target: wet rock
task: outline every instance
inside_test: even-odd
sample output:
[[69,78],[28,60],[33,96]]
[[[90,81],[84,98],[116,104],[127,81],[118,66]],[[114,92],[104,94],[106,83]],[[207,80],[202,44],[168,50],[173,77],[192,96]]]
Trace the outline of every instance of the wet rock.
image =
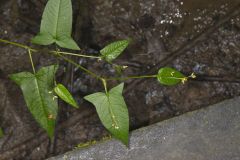
[[[230,13],[239,4],[238,0],[229,2],[223,0],[219,1],[195,1],[193,4],[191,0],[179,1],[164,1],[166,0],[144,2],[140,0],[132,2],[127,1],[108,1],[96,0],[89,2],[89,7],[94,11],[89,14],[93,25],[91,30],[94,37],[92,43],[102,46],[111,41],[129,37],[133,39],[133,43],[117,62],[124,64],[128,64],[131,66],[123,73],[131,75],[143,74],[156,65],[164,63],[163,59],[168,59],[172,53],[190,44],[192,40],[202,34]],[[138,126],[156,122],[170,117],[176,115],[218,102],[222,99],[226,99],[230,97],[240,95],[240,93],[237,89],[240,84],[234,81],[239,77],[238,73],[239,67],[239,29],[237,26],[239,20],[239,16],[231,19],[220,27],[204,37],[206,39],[189,49],[184,53],[177,56],[170,62],[167,65],[175,68],[187,74],[194,72],[200,77],[215,77],[216,81],[201,80],[171,88],[162,86],[155,80],[145,81],[126,93],[127,101],[132,119],[132,126]],[[231,77],[229,82],[227,77]]]
[[[238,2],[237,0],[229,2],[223,0],[216,2],[200,1],[195,1],[194,4],[190,0],[180,1],[171,1],[163,0],[159,1],[151,0],[147,2],[139,0],[138,1],[130,2],[126,0],[120,1],[108,1],[97,0],[89,2],[89,5],[92,11],[89,16],[92,17],[93,26],[92,30],[94,38],[92,43],[102,46],[111,41],[118,39],[129,38],[133,38],[133,43],[128,50],[126,57],[127,57],[128,61],[140,61],[146,66],[150,64],[159,62],[162,59],[168,56],[168,52],[176,50],[189,41],[195,36],[200,33],[226,15],[229,11],[235,7]],[[153,49],[150,44],[152,44],[157,43],[157,48]]]
[[174,160],[181,159],[190,160],[194,159],[201,160],[217,160],[222,159],[235,160],[240,158],[240,150],[239,146],[240,142],[240,127],[239,123],[240,119],[240,107],[239,109],[240,97],[234,99],[228,100],[201,110],[185,114],[179,117],[158,123],[148,127],[142,128],[131,133],[129,149],[118,141],[114,140],[101,143],[85,149],[76,150],[57,157],[50,158],[49,160],[63,160],[67,159],[72,160],[83,160],[87,159],[112,160],[154,160],[158,159],[165,160]]
[[[239,34],[240,28],[239,15],[234,17],[227,17],[239,5],[239,0],[234,0],[230,2],[226,0],[211,1],[203,0],[185,0],[181,1],[169,0],[136,0],[132,1],[126,0],[119,1],[113,0],[95,0],[91,1],[79,0],[74,2],[74,37],[83,49],[83,53],[98,55],[98,51],[109,42],[125,38],[133,38],[132,43],[125,53],[120,56],[116,63],[130,66],[124,71],[124,75],[156,74],[157,69],[150,73],[154,66],[161,64],[174,67],[188,75],[195,71],[198,77],[195,81],[190,81],[184,85],[181,84],[175,87],[168,87],[162,86],[154,79],[145,80],[132,87],[128,87],[136,81],[126,81],[125,89],[129,89],[124,95],[126,99],[130,113],[131,129],[137,128],[161,121],[186,112],[198,109],[223,100],[240,95],[239,70]],[[6,155],[4,151],[12,150],[12,147],[17,147],[37,135],[41,130],[28,111],[23,100],[22,94],[15,84],[9,82],[7,75],[24,70],[31,71],[31,67],[27,57],[26,51],[16,47],[0,44],[1,49],[0,68],[0,113],[0,124],[10,137],[0,154]],[[81,97],[94,92],[103,90],[101,83],[68,64],[60,62],[62,65],[57,77],[63,76],[64,81],[70,88],[81,105],[81,110],[75,110],[69,107],[62,106],[60,113],[60,123],[71,121],[73,117],[78,117],[86,110],[92,111],[91,115],[69,126],[62,131],[58,133],[56,146],[54,154],[62,153],[73,148],[78,144],[88,140],[99,139],[108,133],[101,124],[93,106],[85,103]],[[0,37],[29,45],[30,40],[39,30],[41,16],[46,0],[13,1],[0,1]],[[49,144],[47,140],[28,150],[26,146],[19,149],[14,156],[6,159],[42,159],[50,155],[48,149]],[[72,59],[78,63],[100,75],[109,76],[114,76],[114,71],[111,65],[93,60]],[[39,55],[33,55],[37,66],[48,65],[56,62],[50,57],[45,55],[44,51]],[[204,34],[210,28],[226,17],[230,19],[210,33]],[[204,35],[199,43],[190,45],[200,34]],[[185,47],[188,49],[172,58],[172,54]],[[110,88],[118,82],[108,82]],[[165,64],[165,59],[172,59]],[[10,134],[15,131],[13,135]]]

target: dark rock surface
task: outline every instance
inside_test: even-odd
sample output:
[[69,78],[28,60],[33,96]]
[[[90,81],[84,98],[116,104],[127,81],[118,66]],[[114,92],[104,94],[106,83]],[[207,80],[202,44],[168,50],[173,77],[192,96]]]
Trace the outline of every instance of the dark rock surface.
[[228,100],[201,110],[184,114],[178,117],[167,120],[135,131],[131,134],[129,150],[116,140],[107,141],[85,149],[76,150],[57,157],[50,158],[49,160],[178,160],[182,159],[187,160],[240,160],[240,105],[240,97],[234,99]]
[[[150,80],[142,81],[137,85],[129,81],[128,91],[126,95],[132,119],[132,123],[133,127],[160,121],[179,114],[218,102],[222,99],[233,97],[233,95],[239,95],[239,91],[233,88],[239,88],[239,77],[238,73],[240,61],[239,43],[240,37],[238,24],[239,22],[239,14],[238,12],[228,20],[224,17],[228,17],[230,12],[236,9],[239,10],[239,0],[229,2],[225,1],[206,1],[198,0],[193,2],[190,0],[181,1],[169,0],[162,0],[158,1],[152,0],[147,1],[138,0],[134,1],[124,0],[120,1],[104,0],[89,1],[92,20],[92,34],[94,38],[91,43],[102,46],[116,39],[132,38],[133,42],[129,49],[121,58],[117,63],[124,64],[131,66],[125,72],[125,74],[133,75],[150,74],[156,74],[159,68],[165,66],[169,66],[174,67],[187,74],[194,72],[199,76],[199,80],[197,81],[171,88],[159,85],[155,80]],[[203,81],[200,77],[206,78]]]
[[[129,48],[115,63],[130,66],[124,71],[124,75],[132,75],[155,74],[160,67],[167,66],[174,67],[186,74],[196,73],[198,77],[195,81],[190,81],[184,85],[173,87],[162,87],[155,79],[133,80],[126,81],[125,95],[131,118],[131,128],[134,129],[167,119],[194,110],[240,95],[240,7],[240,0],[193,0],[167,0],[131,0],[93,0],[89,1],[83,0],[73,0],[74,13],[73,36],[85,53],[96,55],[101,48],[108,43],[122,38],[132,38],[132,43]],[[67,84],[81,104],[81,109],[75,110],[61,104],[60,116],[55,145],[51,145],[46,135],[29,113],[25,105],[21,92],[17,86],[8,79],[8,74],[19,72],[24,70],[31,71],[31,67],[25,50],[0,43],[0,127],[4,129],[5,137],[0,140],[0,159],[36,160],[63,153],[74,148],[77,144],[91,140],[96,140],[108,134],[101,124],[93,107],[83,101],[82,97],[86,95],[103,89],[100,83],[71,66],[61,62],[61,69],[58,77],[61,82]],[[38,32],[42,12],[47,0],[31,0],[27,1],[19,0],[0,0],[0,38],[6,39],[29,45],[31,38]],[[113,76],[114,71],[111,65],[90,60],[82,59],[74,59],[82,65],[102,75]],[[34,61],[38,67],[56,62],[52,58],[43,54],[34,54]],[[110,82],[110,87],[115,85],[119,82]],[[64,68],[69,72],[63,72]]]

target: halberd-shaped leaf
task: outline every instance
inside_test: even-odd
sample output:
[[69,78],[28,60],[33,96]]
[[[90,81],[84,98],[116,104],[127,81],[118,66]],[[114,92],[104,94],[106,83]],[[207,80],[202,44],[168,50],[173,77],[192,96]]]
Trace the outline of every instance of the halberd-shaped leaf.
[[79,108],[76,102],[71,94],[65,86],[61,84],[58,84],[54,89],[54,91],[62,100],[76,108]]
[[185,77],[183,74],[176,70],[172,68],[166,67],[162,68],[161,68],[158,73],[157,78],[160,83],[164,85],[172,86],[184,81]]
[[107,130],[116,138],[120,140],[126,145],[128,145],[129,127],[129,119],[128,110],[123,97],[122,93],[124,85],[123,83],[119,85],[110,90],[108,93],[104,93],[100,92],[89,95],[83,98],[85,99],[93,104],[96,108],[96,109],[101,121]]
[[33,116],[36,120],[41,126],[43,128],[46,130],[50,138],[52,138],[54,134],[55,123],[57,115],[58,108],[57,101],[54,96],[53,91],[52,93],[54,86],[54,77],[57,70],[57,66],[52,66],[44,67],[39,70],[36,74],[34,74],[27,72],[23,72],[11,75],[10,78],[14,81],[20,86],[22,91],[28,108]]
[[49,45],[55,42],[56,43],[61,47],[76,50],[80,50],[80,49],[76,43],[72,38],[71,36],[72,30],[72,5],[71,0],[49,0],[44,10],[44,11],[41,22],[40,32],[37,36],[32,39],[32,43],[43,45]]
[[104,59],[109,62],[113,61],[115,59],[126,49],[130,42],[130,40],[120,40],[122,41],[117,41],[110,44],[103,48],[100,52],[102,54],[103,58]]

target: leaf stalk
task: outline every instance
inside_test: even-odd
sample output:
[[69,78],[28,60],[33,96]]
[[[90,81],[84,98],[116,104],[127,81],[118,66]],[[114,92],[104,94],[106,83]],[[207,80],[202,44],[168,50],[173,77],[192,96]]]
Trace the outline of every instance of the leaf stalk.
[[28,49],[28,52],[30,61],[34,75],[36,72],[35,67],[33,62],[32,53],[30,49]]
[[[72,60],[62,55],[67,55],[80,57],[89,58],[98,59],[98,61],[101,61],[103,57],[97,56],[88,55],[78,54],[67,52],[54,51],[50,50],[52,51],[48,51],[48,53],[53,54],[53,55],[63,59],[68,62],[72,64],[80,69],[93,77],[102,81],[102,83],[104,79],[105,84],[107,81],[116,80],[122,80],[122,81],[130,79],[134,79],[151,78],[155,78],[158,76],[156,75],[151,75],[135,76],[131,76],[120,78],[116,77],[104,78],[91,71],[84,67],[78,64]],[[32,53],[35,52],[39,52],[39,50],[32,48],[29,46],[25,45],[15,42],[9,41],[4,39],[0,39],[0,42],[12,45],[28,50],[28,55],[29,53],[30,60],[34,74],[36,72],[32,58]],[[105,91],[107,91],[106,85],[105,87]]]

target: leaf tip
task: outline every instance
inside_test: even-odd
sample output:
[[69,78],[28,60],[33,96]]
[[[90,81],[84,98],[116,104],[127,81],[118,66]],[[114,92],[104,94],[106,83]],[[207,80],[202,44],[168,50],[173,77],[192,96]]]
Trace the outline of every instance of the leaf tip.
[[186,81],[188,77],[187,77],[180,72],[173,68],[167,67],[162,67],[164,68],[160,68],[158,72],[157,79],[161,84],[168,86],[173,86],[179,84],[181,81],[184,84]]
[[126,138],[122,140],[121,140],[123,144],[127,147],[129,147],[129,137],[127,135],[127,138]]
[[72,37],[63,37],[55,41],[57,45],[58,45],[63,48],[74,50],[81,50],[77,43],[74,41]]
[[30,40],[32,42],[30,43],[41,45],[49,45],[53,43],[54,43],[54,39],[50,36],[46,34],[42,34],[40,33],[38,34]]
[[64,101],[69,104],[75,108],[79,108],[78,104],[77,103],[71,94],[66,87],[62,84],[57,84],[53,90],[54,90],[54,91],[58,96],[59,97]]

